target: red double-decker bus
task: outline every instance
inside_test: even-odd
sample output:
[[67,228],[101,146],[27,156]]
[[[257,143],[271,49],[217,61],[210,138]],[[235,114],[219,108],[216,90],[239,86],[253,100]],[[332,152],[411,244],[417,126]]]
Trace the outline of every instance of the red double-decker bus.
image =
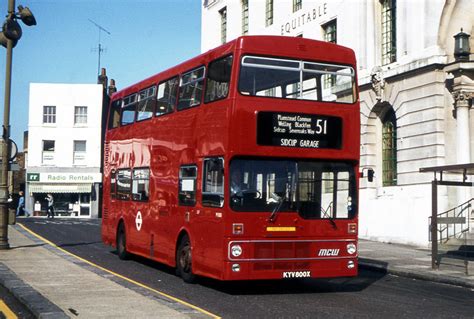
[[270,36],[244,36],[118,92],[112,96],[105,141],[103,195],[102,241],[117,248],[118,256],[123,259],[132,254],[140,255],[176,268],[178,274],[187,282],[193,281],[197,275],[223,280],[237,280],[353,276],[357,276],[358,180],[360,136],[359,102],[357,92],[355,55],[352,50],[334,44],[301,38]]

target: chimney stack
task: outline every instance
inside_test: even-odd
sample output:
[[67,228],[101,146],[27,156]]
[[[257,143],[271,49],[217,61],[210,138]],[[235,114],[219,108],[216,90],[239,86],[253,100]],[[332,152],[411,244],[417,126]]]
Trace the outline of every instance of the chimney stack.
[[101,69],[101,73],[98,77],[98,81],[97,83],[102,85],[105,91],[107,87],[107,85],[108,79],[106,73],[106,69],[104,68]]
[[110,82],[110,84],[108,88],[108,92],[109,96],[110,96],[116,92],[117,92],[117,89],[115,84],[115,80],[113,79],[111,79]]

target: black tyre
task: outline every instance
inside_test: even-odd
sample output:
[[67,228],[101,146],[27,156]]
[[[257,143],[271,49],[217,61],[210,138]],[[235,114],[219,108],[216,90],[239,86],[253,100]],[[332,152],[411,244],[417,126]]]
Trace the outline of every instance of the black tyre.
[[119,226],[117,233],[116,248],[118,257],[122,260],[126,260],[130,258],[130,255],[126,248],[126,236],[125,229],[123,224],[122,222]]
[[176,269],[177,275],[181,277],[184,282],[191,283],[195,282],[196,277],[192,272],[192,252],[189,238],[186,234],[181,240],[177,250],[176,261]]

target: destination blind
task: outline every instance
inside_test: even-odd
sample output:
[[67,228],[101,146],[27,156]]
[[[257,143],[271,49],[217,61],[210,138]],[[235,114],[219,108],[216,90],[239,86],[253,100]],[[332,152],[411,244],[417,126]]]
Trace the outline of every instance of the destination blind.
[[338,117],[330,116],[289,113],[271,112],[259,112],[257,118],[257,143],[260,145],[306,148],[319,148],[340,149],[342,144],[342,119]]

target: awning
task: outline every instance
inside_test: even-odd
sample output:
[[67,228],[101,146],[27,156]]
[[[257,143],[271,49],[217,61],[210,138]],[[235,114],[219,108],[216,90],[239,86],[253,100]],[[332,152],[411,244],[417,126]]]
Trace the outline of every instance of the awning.
[[92,184],[50,184],[30,183],[28,188],[29,193],[90,193]]

